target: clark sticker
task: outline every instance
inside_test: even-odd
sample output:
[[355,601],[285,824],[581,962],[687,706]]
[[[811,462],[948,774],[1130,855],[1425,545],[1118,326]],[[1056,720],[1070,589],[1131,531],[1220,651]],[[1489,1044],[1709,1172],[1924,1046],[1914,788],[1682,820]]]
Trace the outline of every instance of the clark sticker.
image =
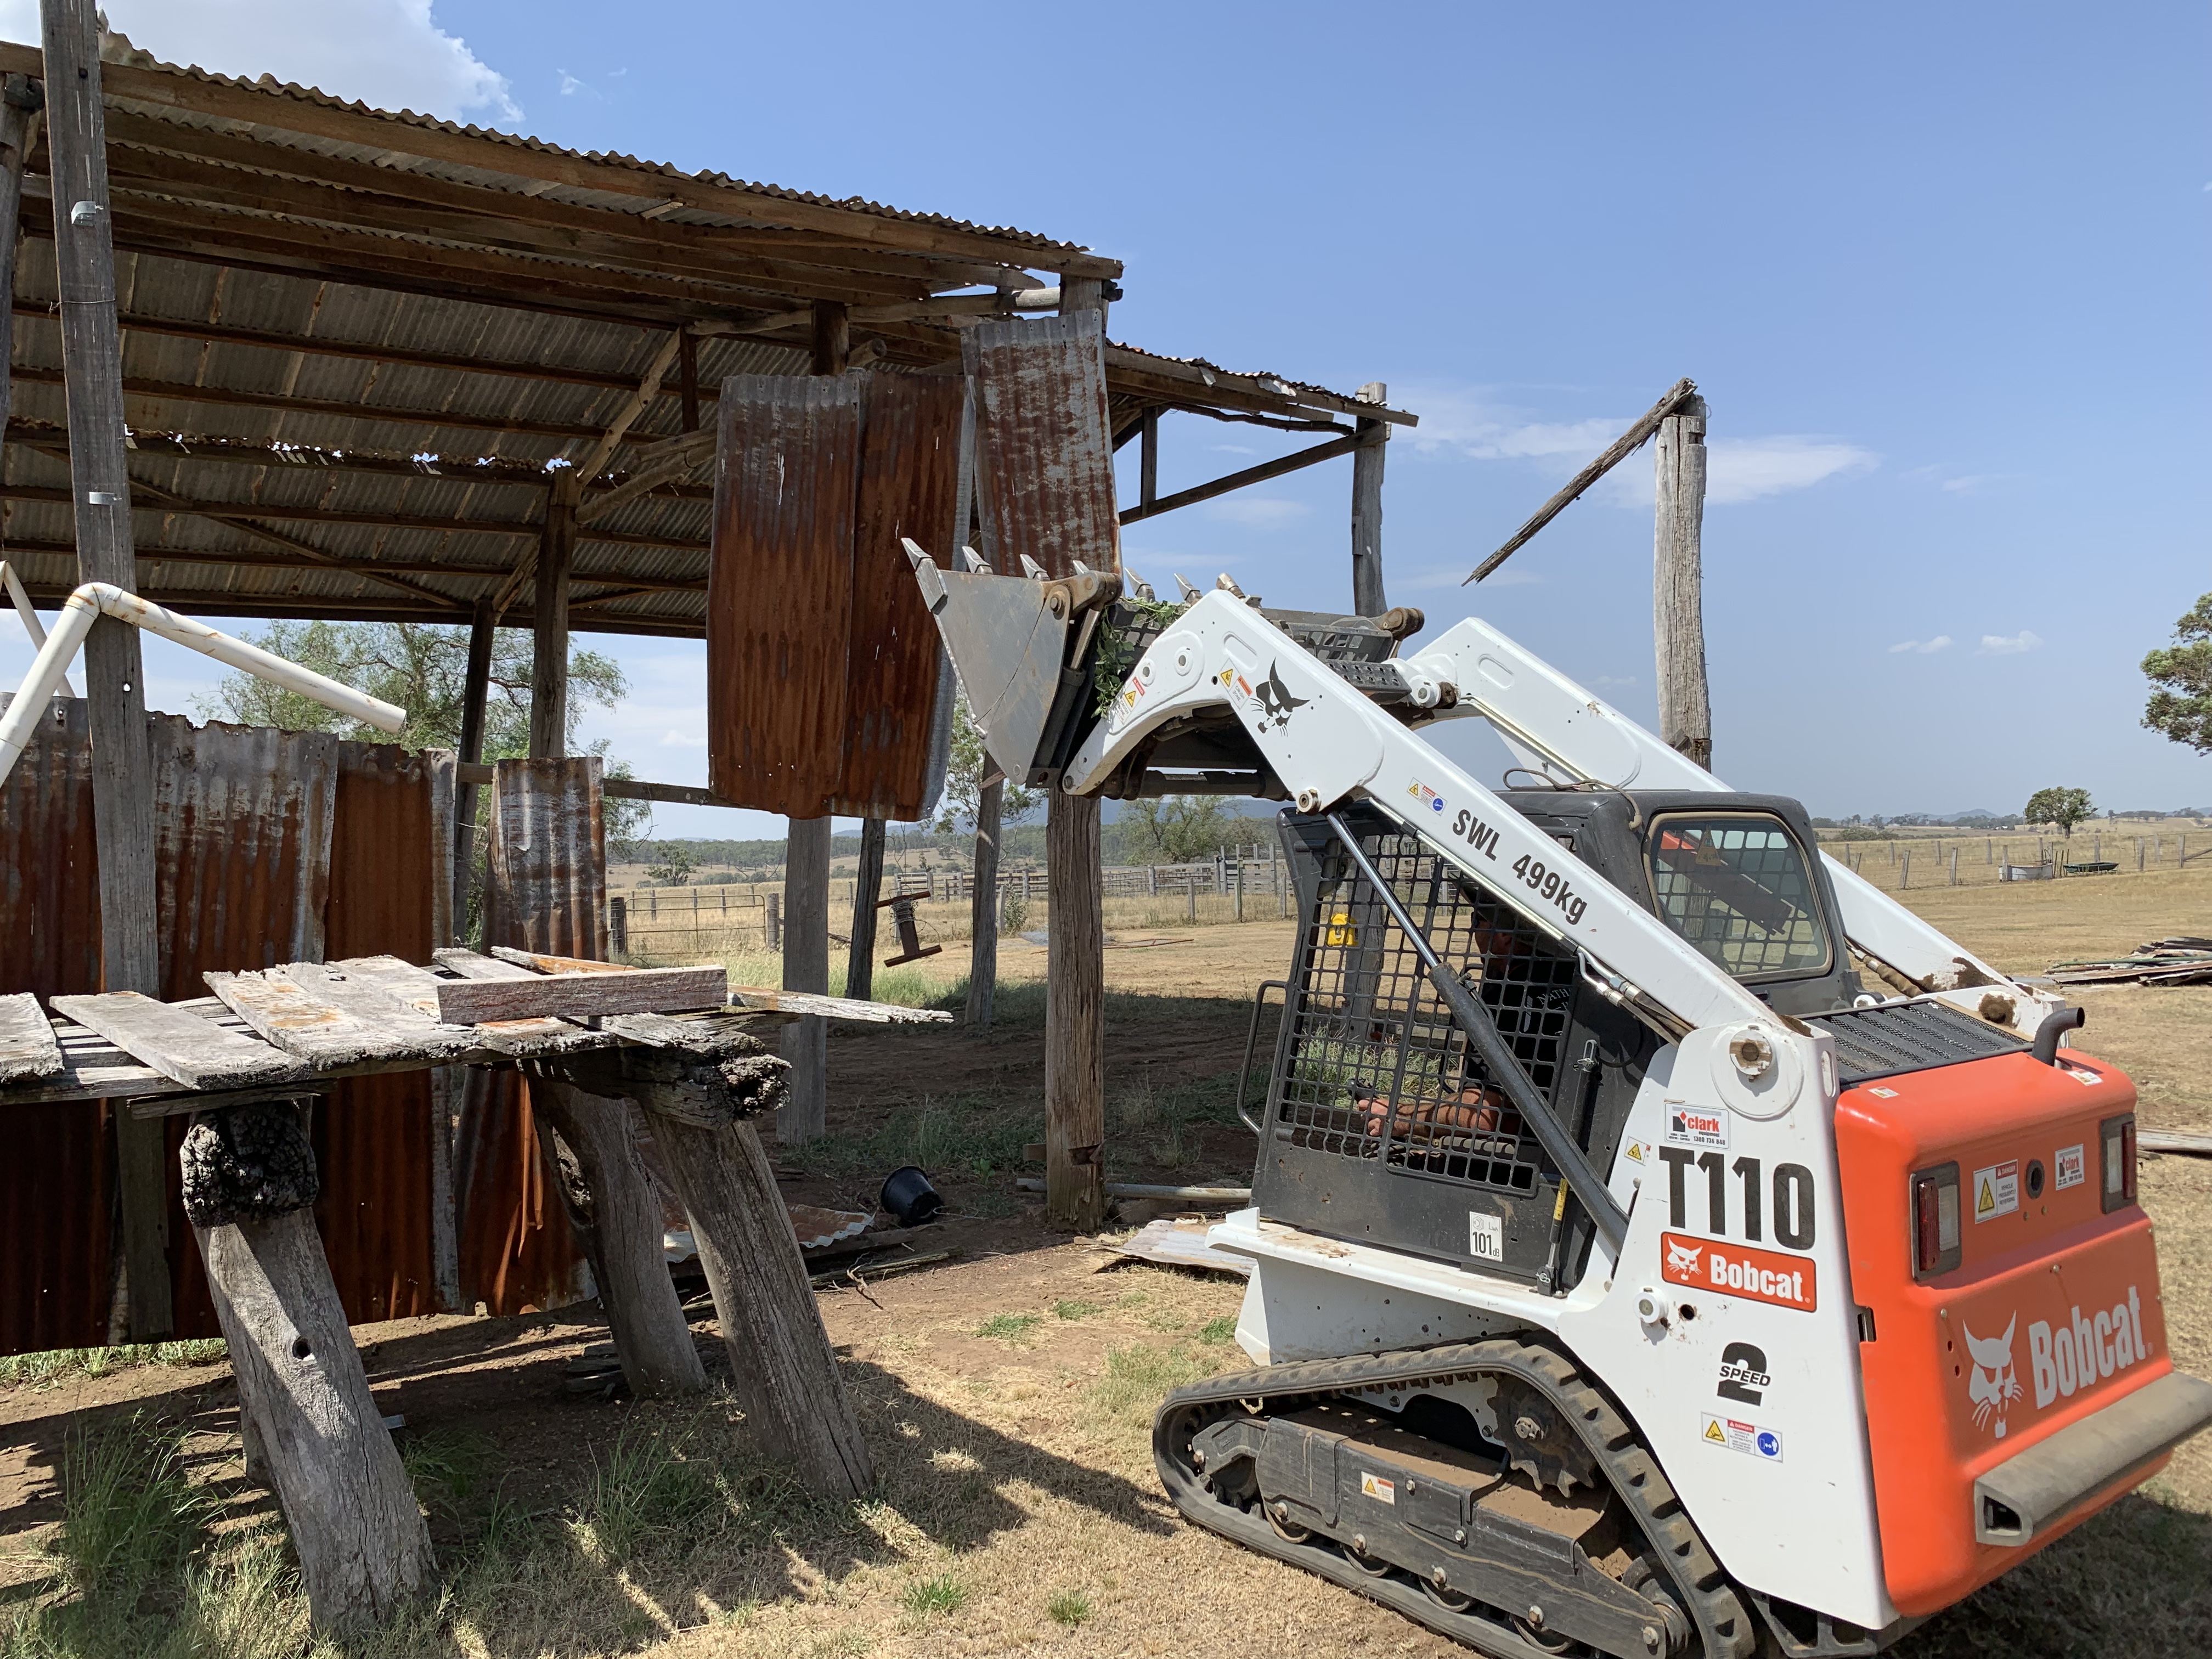
[[1668,1282],[1809,1312],[1817,1309],[1817,1276],[1814,1259],[1667,1232],[1662,1234],[1662,1275]]
[[1701,1415],[1701,1437],[1705,1442],[1767,1462],[1780,1462],[1784,1461],[1782,1437],[1778,1431],[1760,1427],[1755,1424],[1707,1413]]

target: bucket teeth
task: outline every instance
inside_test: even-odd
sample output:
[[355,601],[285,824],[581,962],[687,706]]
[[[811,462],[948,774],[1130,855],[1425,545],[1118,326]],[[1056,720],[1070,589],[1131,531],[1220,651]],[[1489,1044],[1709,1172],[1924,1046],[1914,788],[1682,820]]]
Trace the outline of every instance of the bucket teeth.
[[958,550],[962,568],[969,574],[987,575],[994,574],[990,566],[984,562],[974,549],[963,545]]
[[1202,595],[1201,591],[1178,573],[1175,573],[1175,580],[1177,583],[1182,602],[1187,605],[1196,602]]
[[1148,601],[1157,601],[1157,593],[1152,585],[1146,581],[1132,569],[1125,565],[1122,574],[1135,598]]
[[1047,573],[1042,567],[1026,554],[1018,556],[1024,574],[1030,580],[1042,582],[1047,579]]

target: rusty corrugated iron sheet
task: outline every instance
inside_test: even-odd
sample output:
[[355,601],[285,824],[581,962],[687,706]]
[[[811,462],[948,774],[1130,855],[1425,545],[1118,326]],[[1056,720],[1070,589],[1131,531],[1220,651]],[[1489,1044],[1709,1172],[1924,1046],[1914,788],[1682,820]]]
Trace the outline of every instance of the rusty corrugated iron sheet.
[[[112,1139],[106,1105],[56,1104],[8,1107],[9,1157],[0,1160],[0,1353],[101,1345],[106,1339],[112,1258]],[[29,992],[41,997],[99,991],[101,967],[87,705],[80,699],[56,702],[0,790],[0,993]]]
[[933,804],[943,777],[932,777],[932,738],[944,677],[939,633],[922,603],[901,541],[907,537],[949,562],[956,540],[960,428],[965,388],[958,379],[881,373],[870,376],[865,389],[857,508],[851,565],[851,610],[845,652],[848,696],[843,781],[831,806],[836,813],[902,821],[919,820]]
[[[455,1140],[453,1180],[459,1200],[459,1275],[463,1305],[502,1315],[564,1306],[589,1294],[586,1260],[544,1171],[526,1084],[514,1071],[471,1069]],[[485,903],[485,943],[603,961],[606,957],[604,846],[599,759],[501,761],[494,771]]]
[[1103,573],[1120,570],[1119,525],[1104,367],[1103,320],[1095,312],[1045,319],[981,324],[963,335],[964,364],[975,384],[976,400],[976,490],[985,541],[983,557],[1003,574],[1019,574],[1019,556],[1028,555],[1054,577],[1071,575],[1075,561]]
[[851,574],[866,374],[834,377],[737,376],[723,383],[708,615],[709,787],[739,805],[803,819],[825,816],[844,784],[843,753],[849,693],[845,671],[853,605]]
[[[315,1115],[315,1146],[323,1182],[316,1219],[339,1295],[350,1322],[364,1322],[441,1311],[435,1247],[437,1206],[451,1202],[430,1071],[337,1081]],[[443,939],[439,922],[450,904],[450,818],[438,811],[436,781],[442,760],[391,745],[347,743],[339,750],[325,933],[329,960],[383,953],[423,963]]]
[[212,723],[199,728],[180,716],[156,715],[151,720],[157,896],[164,1000],[181,1000],[209,994],[204,971],[269,968],[283,962],[322,960],[340,739],[330,735]]

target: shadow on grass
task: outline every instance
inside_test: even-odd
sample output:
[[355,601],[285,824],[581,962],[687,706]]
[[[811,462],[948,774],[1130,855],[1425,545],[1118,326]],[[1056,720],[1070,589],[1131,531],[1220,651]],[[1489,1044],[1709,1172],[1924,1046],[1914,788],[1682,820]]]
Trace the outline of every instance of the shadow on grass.
[[1898,1659],[2158,1659],[2212,1651],[2212,1517],[2177,1507],[2161,1482],[2155,1480],[2027,1559],[2016,1569],[1911,1634],[1890,1651]]

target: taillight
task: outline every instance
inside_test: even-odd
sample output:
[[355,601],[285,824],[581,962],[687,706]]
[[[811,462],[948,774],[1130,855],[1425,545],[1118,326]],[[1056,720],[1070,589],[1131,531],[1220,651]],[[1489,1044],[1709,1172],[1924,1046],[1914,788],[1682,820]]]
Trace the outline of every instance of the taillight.
[[1960,1260],[1959,1166],[1953,1163],[1913,1174],[1911,1183],[1913,1229],[1913,1262],[1916,1279],[1924,1279],[1957,1268]]
[[2132,1114],[2104,1121],[2100,1125],[2102,1209],[2106,1213],[2134,1203],[2137,1197],[2136,1131]]

